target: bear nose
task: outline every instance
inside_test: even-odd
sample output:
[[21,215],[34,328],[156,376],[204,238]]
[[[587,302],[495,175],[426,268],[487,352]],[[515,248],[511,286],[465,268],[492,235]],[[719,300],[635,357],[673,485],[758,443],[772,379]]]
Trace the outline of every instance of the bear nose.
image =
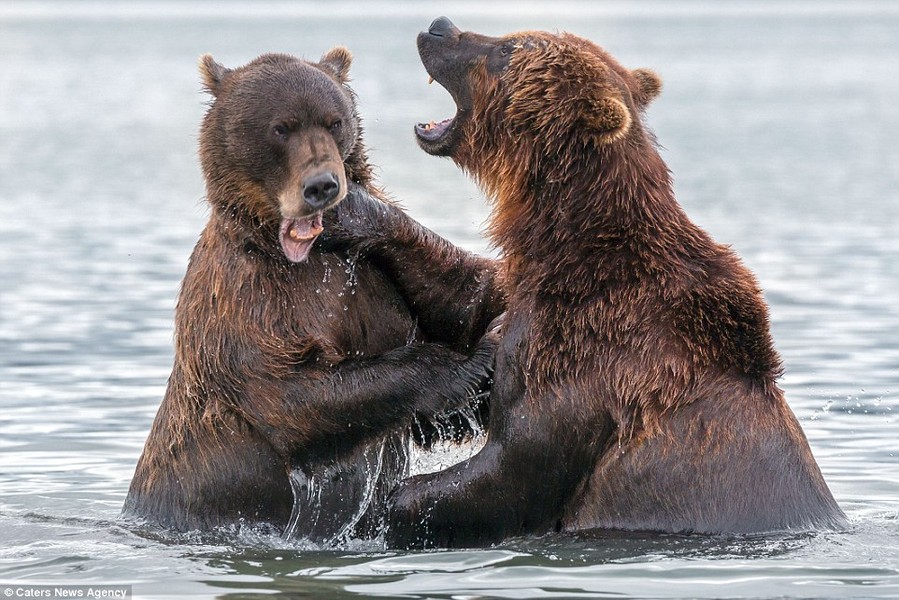
[[455,26],[446,16],[441,16],[434,20],[429,27],[428,31],[432,36],[443,37],[450,35],[453,30],[457,28]]
[[338,195],[340,187],[339,181],[336,174],[332,172],[324,172],[311,177],[304,182],[303,189],[303,196],[307,204],[315,209],[320,209],[329,203]]

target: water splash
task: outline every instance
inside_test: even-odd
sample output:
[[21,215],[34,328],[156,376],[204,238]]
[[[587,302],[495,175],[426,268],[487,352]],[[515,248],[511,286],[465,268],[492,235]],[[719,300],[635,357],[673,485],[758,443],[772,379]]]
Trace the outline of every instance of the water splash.
[[363,537],[377,536],[379,532],[371,531],[362,525],[363,520],[379,512],[380,507],[373,504],[383,501],[384,489],[390,489],[408,474],[407,459],[403,454],[404,442],[388,437],[341,460],[309,468],[296,468],[291,471],[290,479],[294,500],[292,514],[283,534],[284,540],[313,542],[321,547],[350,547],[364,529]]
[[293,469],[290,474],[290,482],[294,500],[292,514],[283,535],[284,539],[295,539],[300,522],[310,523],[308,529],[314,530],[318,522],[321,511],[321,481],[314,475],[308,476],[300,469]]
[[[440,471],[471,458],[483,448],[488,438],[487,432],[478,415],[478,407],[489,394],[485,392],[474,397],[470,404],[457,411],[440,415],[428,421],[426,425],[432,427],[436,432],[436,439],[425,449],[410,439],[407,447],[410,463],[410,473],[416,475]],[[421,427],[425,424],[418,422],[416,426]],[[460,425],[464,431],[460,436]]]
[[378,449],[374,463],[369,462],[369,453],[365,454],[366,477],[362,500],[356,511],[331,540],[329,540],[329,544],[348,545],[352,540],[355,529],[369,508],[375,495],[377,484],[380,479],[384,462],[385,445],[381,444]]

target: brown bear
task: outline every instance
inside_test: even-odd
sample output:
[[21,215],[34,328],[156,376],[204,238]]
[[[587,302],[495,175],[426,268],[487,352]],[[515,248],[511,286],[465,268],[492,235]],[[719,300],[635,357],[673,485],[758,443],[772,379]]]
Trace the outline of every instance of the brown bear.
[[323,229],[322,215],[354,190],[386,201],[372,180],[352,90],[346,85],[351,56],[347,50],[335,47],[315,63],[282,54],[266,54],[239,68],[227,69],[207,55],[201,58],[201,74],[213,100],[203,121],[199,143],[211,214],[191,256],[176,309],[174,365],[165,395],[136,468],[123,513],[166,528],[188,530],[243,524],[269,526],[292,535],[319,540],[375,535],[386,493],[407,473],[406,432],[415,414],[427,417],[463,405],[488,376],[496,341],[482,333],[505,305],[494,284],[494,264],[460,250],[397,211],[398,238],[411,232],[423,241],[418,253],[409,253],[406,270],[432,280],[400,291],[385,272],[362,257],[319,249],[314,242]]
[[441,17],[417,37],[421,59],[429,76],[448,90],[458,107],[454,118],[415,127],[418,143],[429,154],[450,157],[482,186],[494,205],[488,231],[503,255],[501,276],[508,303],[491,395],[487,445],[474,457],[442,472],[413,477],[399,487],[390,499],[387,539],[393,546],[477,546],[520,534],[595,529],[712,533],[755,532],[840,526],[845,519],[827,487],[799,425],[776,384],[782,368],[770,336],[768,311],[756,280],[729,248],[718,244],[687,218],[675,199],[669,172],[643,119],[643,110],[660,91],[660,80],[649,70],[628,70],[595,44],[572,35],[526,32],[495,38],[462,31]]

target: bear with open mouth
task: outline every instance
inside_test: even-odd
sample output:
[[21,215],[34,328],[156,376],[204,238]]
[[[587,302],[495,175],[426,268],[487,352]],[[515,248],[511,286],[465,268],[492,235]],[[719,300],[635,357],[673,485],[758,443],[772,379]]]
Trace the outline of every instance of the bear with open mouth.
[[432,235],[396,208],[398,232],[380,231],[383,235],[415,234],[422,242],[413,253],[396,252],[404,270],[430,277],[402,291],[387,271],[365,258],[342,250],[323,250],[317,240],[326,227],[324,218],[349,194],[364,193],[386,207],[389,203],[373,181],[352,90],[347,85],[351,56],[345,48],[334,48],[315,63],[283,54],[267,54],[231,70],[207,55],[201,59],[201,75],[212,100],[200,132],[200,155],[211,213],[189,262],[176,308],[174,365],[165,395],[136,468],[123,513],[157,526],[183,531],[235,525],[264,525],[293,536],[319,541],[377,536],[386,495],[408,471],[407,441],[414,416],[427,418],[465,406],[487,381],[492,365],[497,336],[484,334],[505,303],[494,282],[496,266]]
[[661,91],[660,79],[650,70],[625,68],[598,46],[574,35],[528,31],[495,38],[461,31],[443,16],[418,36],[419,53],[428,75],[451,94],[458,108],[453,118],[416,125],[418,144],[429,154],[450,157],[477,181],[493,203],[488,232],[502,254],[501,279],[508,303],[491,395],[487,445],[475,456],[444,471],[407,479],[390,498],[388,541],[401,547],[482,545],[525,534],[596,529],[710,533],[740,533],[841,526],[846,522],[815,462],[805,436],[776,382],[782,367],[771,337],[767,307],[755,278],[728,247],[716,243],[688,218],[675,199],[670,174],[644,121],[644,109]]

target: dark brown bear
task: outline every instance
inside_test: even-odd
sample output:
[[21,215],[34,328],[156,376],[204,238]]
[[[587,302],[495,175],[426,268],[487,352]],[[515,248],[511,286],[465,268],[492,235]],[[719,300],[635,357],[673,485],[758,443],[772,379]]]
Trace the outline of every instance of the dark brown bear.
[[488,337],[476,343],[503,305],[492,284],[493,264],[461,251],[426,230],[397,210],[397,238],[414,234],[422,242],[405,267],[416,276],[434,278],[426,288],[409,275],[410,290],[399,290],[385,271],[343,252],[321,252],[313,243],[322,229],[322,214],[342,200],[350,189],[380,197],[371,179],[352,91],[346,85],[351,56],[337,47],[315,64],[285,55],[267,54],[238,69],[226,69],[207,55],[200,60],[203,79],[213,99],[202,126],[199,149],[212,213],[190,259],[176,310],[175,357],[168,388],[139,461],[123,513],[168,528],[187,530],[237,524],[268,524],[291,535],[324,540],[374,534],[385,494],[406,474],[406,431],[415,413],[428,416],[462,405],[489,372],[495,343]]
[[496,39],[460,30],[442,17],[417,39],[426,72],[449,91],[459,108],[454,118],[416,127],[419,144],[430,154],[450,157],[477,180],[494,203],[489,233],[504,255],[502,277],[509,302],[503,340],[497,353],[487,444],[474,458],[442,472],[415,477],[396,490],[391,502],[388,541],[399,546],[467,546],[494,542],[519,534],[599,528],[675,532],[749,532],[839,526],[845,520],[821,476],[802,431],[776,383],[782,367],[770,335],[767,309],[755,278],[727,247],[719,245],[689,220],[675,200],[668,170],[642,120],[642,111],[661,89],[658,78],[647,70],[627,70],[596,45],[572,35],[525,32]]

